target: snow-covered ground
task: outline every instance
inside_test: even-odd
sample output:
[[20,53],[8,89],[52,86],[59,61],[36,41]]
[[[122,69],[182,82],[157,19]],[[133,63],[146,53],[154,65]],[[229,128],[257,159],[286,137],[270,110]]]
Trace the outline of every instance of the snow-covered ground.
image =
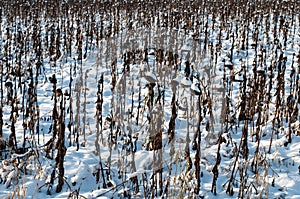
[[[155,22],[169,13],[162,10],[154,12],[152,28],[141,26],[137,10],[129,20],[128,13],[121,9],[119,23],[121,27],[118,34],[96,41],[96,35],[88,35],[84,20],[80,23],[74,22],[72,35],[61,28],[67,23],[60,18],[50,28],[48,19],[39,17],[41,47],[43,59],[42,72],[36,75],[38,58],[36,50],[20,53],[16,34],[11,36],[7,28],[13,33],[20,29],[24,36],[19,36],[26,41],[24,49],[33,47],[34,21],[29,21],[26,27],[24,20],[16,18],[16,24],[10,23],[2,12],[1,31],[1,72],[3,83],[3,140],[8,141],[14,125],[18,147],[22,149],[25,138],[26,152],[18,153],[11,152],[11,146],[4,146],[0,167],[0,198],[92,198],[235,198],[239,197],[260,198],[300,198],[300,147],[299,114],[294,111],[299,108],[299,90],[298,86],[300,51],[300,16],[298,12],[292,16],[281,12],[277,17],[275,12],[259,13],[248,19],[236,17],[228,18],[224,25],[220,14],[196,12],[192,27],[199,23],[199,30],[184,30],[185,20],[181,20],[178,27],[163,27]],[[53,121],[54,93],[58,96],[57,107],[63,98],[65,103],[65,131],[64,184],[61,192],[56,192],[59,172],[56,163],[57,148],[53,146],[53,159],[47,153],[48,142],[53,136]],[[103,33],[116,19],[100,12],[87,19],[104,26]],[[55,60],[50,56],[47,43],[52,39],[51,35],[61,35],[53,40],[60,41],[61,53]],[[248,120],[238,119],[242,114],[243,94],[247,95],[246,108],[255,107],[253,117]],[[197,154],[200,158],[201,181],[199,194],[195,194],[197,185],[195,164]],[[103,97],[101,117],[103,121],[101,128],[97,130],[97,104],[99,96]],[[170,139],[168,132],[174,106],[176,111],[174,139]],[[288,106],[289,98],[294,100],[293,113],[297,115],[291,123]],[[53,91],[53,73],[57,80],[56,88],[72,95],[60,95]],[[83,60],[78,60],[78,34],[82,41]],[[216,194],[211,192],[215,169],[217,169]],[[71,53],[63,46],[70,36]],[[161,137],[159,149],[153,150],[156,146],[153,140]],[[21,59],[21,76],[14,74]],[[197,153],[197,136],[201,136],[200,153]],[[170,54],[179,56],[175,64],[170,61]],[[36,103],[30,104],[31,94],[36,92]],[[25,114],[27,108],[34,111],[34,116]],[[171,12],[188,13],[175,7]],[[159,49],[163,50],[163,61],[159,60]],[[10,87],[16,99],[9,99]],[[10,112],[17,106],[19,115]],[[55,178],[51,184],[51,175],[54,170]],[[36,91],[29,86],[32,81],[35,85]],[[277,95],[282,100],[279,109]],[[278,122],[276,111],[282,114]],[[31,118],[36,118],[30,130]],[[287,142],[291,130],[291,143]],[[257,85],[257,93],[252,92]],[[199,114],[202,118],[198,126]],[[130,23],[133,29],[127,28]],[[175,95],[175,103],[171,102]],[[162,188],[159,182],[161,176]]]

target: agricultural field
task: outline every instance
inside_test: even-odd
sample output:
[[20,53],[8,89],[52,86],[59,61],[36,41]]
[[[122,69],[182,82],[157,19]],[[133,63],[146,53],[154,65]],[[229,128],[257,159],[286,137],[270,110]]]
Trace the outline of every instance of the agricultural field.
[[78,198],[82,199],[113,198],[269,198],[275,199],[300,198],[300,111],[300,4],[299,0],[255,0],[251,1],[241,0],[187,0],[145,1],[141,0],[123,1],[86,0],[40,1],[2,0],[0,7],[0,198]]

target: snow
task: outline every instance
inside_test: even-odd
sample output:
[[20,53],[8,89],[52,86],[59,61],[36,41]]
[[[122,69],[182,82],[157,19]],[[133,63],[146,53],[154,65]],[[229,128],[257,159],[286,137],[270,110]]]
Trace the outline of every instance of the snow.
[[181,83],[182,86],[186,88],[190,87],[192,83],[189,78],[183,78],[180,83]]
[[[239,156],[234,189],[234,195],[230,197],[226,192],[227,183],[232,171],[234,161],[241,138],[244,122],[234,125],[225,133],[219,121],[225,121],[220,113],[223,109],[222,103],[228,98],[233,107],[241,103],[239,89],[244,75],[234,74],[238,82],[232,82],[231,95],[221,96],[227,85],[223,81],[230,81],[232,69],[236,73],[246,64],[247,78],[251,79],[255,73],[252,69],[252,64],[258,61],[256,56],[266,58],[262,66],[257,67],[256,72],[263,71],[270,77],[270,72],[267,68],[276,62],[273,57],[274,53],[281,54],[271,33],[274,25],[273,14],[270,15],[271,25],[268,35],[263,21],[260,28],[258,48],[238,50],[240,43],[237,38],[231,62],[229,58],[232,41],[231,37],[227,38],[227,31],[238,32],[239,36],[244,29],[236,31],[237,27],[245,27],[234,19],[228,19],[228,26],[219,32],[219,27],[223,26],[219,20],[215,18],[215,31],[211,26],[212,14],[202,18],[204,24],[208,21],[209,33],[208,37],[202,32],[197,35],[200,43],[193,41],[194,31],[185,35],[183,27],[168,29],[166,33],[158,33],[157,30],[137,30],[138,24],[135,19],[131,19],[136,35],[144,36],[150,34],[157,38],[162,34],[167,38],[176,35],[176,40],[167,47],[179,54],[179,71],[169,65],[169,61],[161,62],[158,67],[154,56],[156,52],[154,48],[150,48],[148,54],[148,62],[129,63],[129,71],[124,72],[124,62],[120,44],[121,39],[131,42],[136,41],[141,48],[145,44],[139,39],[132,38],[132,32],[126,29],[126,19],[121,20],[124,27],[122,34],[99,41],[101,48],[90,49],[86,59],[77,61],[76,44],[72,42],[73,58],[63,52],[54,68],[49,56],[45,55],[44,65],[45,71],[39,76],[37,91],[40,116],[40,132],[39,139],[27,129],[26,146],[30,147],[27,152],[20,154],[14,153],[2,158],[0,165],[0,198],[7,198],[18,192],[26,198],[66,198],[77,193],[85,198],[124,198],[125,193],[130,193],[135,198],[145,197],[143,183],[150,187],[152,174],[159,168],[154,166],[160,152],[162,157],[163,178],[167,179],[170,171],[170,196],[186,198],[191,197],[196,183],[195,173],[186,171],[186,145],[192,143],[194,134],[198,126],[198,96],[194,93],[200,93],[199,86],[207,104],[212,102],[214,118],[210,118],[208,111],[201,124],[201,140],[200,167],[202,174],[199,197],[207,198],[237,198],[238,189],[241,169],[247,169],[249,191],[253,192],[253,197],[261,197],[254,193],[256,188],[260,194],[263,188],[268,187],[268,198],[300,198],[299,188],[300,184],[300,137],[295,134],[292,135],[292,142],[287,145],[288,124],[282,119],[283,129],[274,130],[273,141],[270,153],[268,151],[272,130],[272,122],[275,110],[275,95],[277,85],[273,86],[268,118],[261,126],[259,152],[255,154],[257,144],[254,132],[258,129],[250,126],[248,139],[249,155],[248,162]],[[53,86],[48,79],[55,73],[58,81],[57,86],[64,92],[72,85],[72,98],[66,101],[66,105],[72,100],[74,117],[78,109],[80,113],[78,126],[80,130],[79,150],[74,143],[70,145],[69,140],[74,136],[66,127],[65,142],[67,149],[64,161],[64,177],[65,183],[61,192],[56,194],[57,178],[51,190],[49,186],[52,172],[55,167],[55,160],[46,157],[46,144],[53,135],[49,130],[53,122],[52,113],[53,107],[52,92]],[[285,98],[290,94],[289,81],[292,62],[296,70],[299,66],[296,56],[300,49],[299,20],[295,18],[294,26],[289,28],[288,49],[280,49],[287,58],[284,90]],[[194,45],[201,50],[207,38],[215,49],[220,35],[222,46],[217,59],[208,53],[191,53],[190,57],[196,56],[195,67],[198,77],[193,74],[189,77],[184,75],[185,62],[188,58],[188,51],[192,50]],[[162,119],[162,149],[155,151],[147,150],[146,144],[151,138],[152,131],[147,119],[148,114],[154,114],[157,120]],[[100,75],[104,74],[102,111],[103,129],[98,136],[96,130],[96,117],[97,85]],[[11,127],[10,113],[11,109],[10,102],[7,97],[8,89],[4,87],[3,128],[4,138],[9,138]],[[221,162],[218,168],[217,195],[211,193],[214,166],[216,162],[218,147],[215,143],[221,131],[225,140],[220,146]],[[176,107],[178,115],[175,122],[175,133],[174,142],[169,142],[167,130],[172,113],[171,102],[173,93],[176,93]],[[154,100],[158,99],[159,93],[158,86],[165,97],[165,102],[155,104],[149,109],[149,89],[145,86],[150,83],[155,83],[154,92]],[[18,143],[23,143],[23,117],[21,113],[15,125]],[[116,126],[112,129],[118,137],[115,143],[111,143],[110,122],[111,112],[115,116],[114,120],[119,127],[120,134]],[[8,38],[4,27],[10,26],[5,18],[1,22],[1,51]],[[102,175],[96,184],[96,174],[100,167],[100,157],[107,185],[104,189]],[[250,20],[248,47],[256,43],[253,40],[255,25]],[[113,61],[116,61],[116,84],[113,90],[111,66]],[[255,158],[259,159],[259,173],[253,173],[251,163]],[[132,189],[136,176],[139,181],[140,192],[136,194]],[[36,57],[33,53],[22,57],[23,66],[29,63],[29,56]],[[130,139],[136,139],[136,150],[133,154]],[[297,120],[290,126],[295,129],[299,129],[299,114]],[[193,164],[197,153],[190,148],[191,157]],[[229,114],[234,119],[239,113],[232,109]],[[283,44],[283,34],[278,30],[279,43]],[[75,64],[77,68],[70,81],[70,68],[75,68]],[[206,82],[213,82],[211,87],[202,88]],[[80,94],[80,103],[76,105],[76,94]],[[155,47],[155,41],[149,41],[148,47]],[[213,95],[213,99],[207,99],[207,92]],[[170,156],[172,143],[174,147],[174,155]],[[103,23],[108,27],[112,22],[108,20]],[[28,74],[21,80],[29,82]],[[41,35],[45,35],[47,29],[41,29]],[[179,8],[173,8],[176,13],[182,12]],[[214,126],[207,126],[212,119]],[[97,139],[100,149],[94,145]],[[66,116],[66,125],[71,120]],[[274,68],[275,79],[278,72]],[[83,97],[85,92],[87,97],[86,102]],[[111,169],[109,177],[105,174]],[[115,43],[113,48],[108,42]],[[137,95],[141,87],[141,96]],[[260,46],[267,51],[260,51]],[[137,119],[138,109],[141,113]],[[17,91],[20,99],[21,91]],[[74,24],[74,30],[79,25]],[[297,34],[292,34],[293,28]],[[1,52],[1,58],[6,55]],[[84,40],[83,47],[88,40]],[[258,119],[256,113],[253,118]],[[23,171],[25,165],[27,173]],[[28,117],[24,120],[29,123]],[[83,137],[83,129],[86,133]],[[43,18],[41,23],[45,23]]]

